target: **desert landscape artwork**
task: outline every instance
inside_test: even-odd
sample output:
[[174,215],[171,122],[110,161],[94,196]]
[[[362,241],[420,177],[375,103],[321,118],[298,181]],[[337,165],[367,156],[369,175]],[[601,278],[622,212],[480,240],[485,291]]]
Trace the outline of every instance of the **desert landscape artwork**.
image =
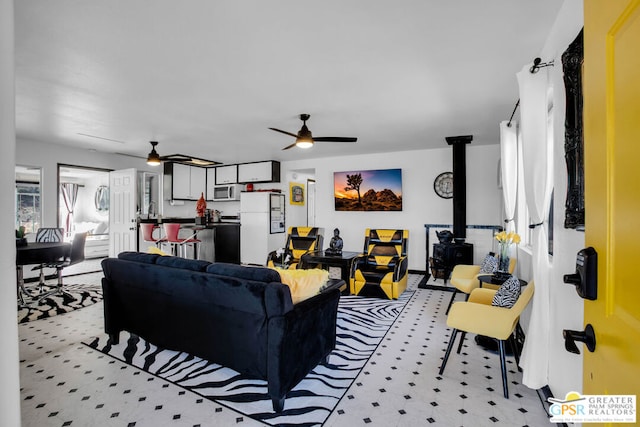
[[385,169],[383,170],[375,170],[334,172],[334,198],[336,211],[402,211],[402,169]]

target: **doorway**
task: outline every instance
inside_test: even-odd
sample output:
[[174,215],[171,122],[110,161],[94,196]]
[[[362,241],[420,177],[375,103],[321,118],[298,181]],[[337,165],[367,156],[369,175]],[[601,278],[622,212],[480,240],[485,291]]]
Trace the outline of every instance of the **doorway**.
[[64,229],[65,239],[71,241],[76,233],[88,232],[85,247],[85,258],[99,258],[108,256],[109,240],[109,169],[94,168],[63,164],[58,164],[58,226]]
[[316,184],[315,179],[307,179],[307,227],[315,227],[316,221],[316,210],[315,206],[316,190]]

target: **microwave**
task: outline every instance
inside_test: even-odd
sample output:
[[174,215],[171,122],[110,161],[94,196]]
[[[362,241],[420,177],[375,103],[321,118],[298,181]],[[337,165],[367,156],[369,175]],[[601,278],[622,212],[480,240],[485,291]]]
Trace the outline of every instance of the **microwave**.
[[225,185],[217,185],[213,187],[213,194],[212,201],[235,201],[240,200],[240,194],[244,186],[240,184],[227,184]]

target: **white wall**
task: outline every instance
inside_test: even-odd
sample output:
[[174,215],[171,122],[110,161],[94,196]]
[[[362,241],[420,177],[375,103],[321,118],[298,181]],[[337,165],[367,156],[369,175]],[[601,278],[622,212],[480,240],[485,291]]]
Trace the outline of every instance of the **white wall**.
[[0,271],[5,279],[0,289],[0,376],[1,380],[0,391],[0,426],[20,426],[19,362],[16,291],[12,278],[15,278],[15,246],[13,242],[15,225],[15,207],[13,203],[7,203],[12,192],[6,190],[15,188],[15,164],[14,160],[15,146],[15,107],[14,76],[14,12],[12,0],[0,0],[0,140],[3,154],[0,158],[0,184],[4,190],[5,201],[0,209],[0,223],[2,224],[0,238]]
[[[316,226],[325,228],[325,240],[336,227],[340,229],[345,251],[362,251],[365,228],[403,228],[409,230],[409,269],[425,271],[426,259],[424,224],[431,223],[451,224],[453,220],[453,207],[451,199],[443,199],[434,194],[433,183],[436,176],[442,172],[452,170],[452,150],[443,140],[443,149],[422,150],[284,162],[281,164],[283,177],[282,188],[288,193],[288,182],[293,172],[300,170],[315,170],[316,190]],[[403,210],[399,212],[354,212],[334,211],[333,172],[375,169],[402,168],[403,192]],[[497,166],[500,153],[498,145],[475,145],[471,143],[467,148],[467,224],[501,225],[501,193],[497,186]],[[287,226],[300,224],[292,221],[302,221],[302,216],[288,204]],[[485,235],[484,248],[491,245],[490,233]]]

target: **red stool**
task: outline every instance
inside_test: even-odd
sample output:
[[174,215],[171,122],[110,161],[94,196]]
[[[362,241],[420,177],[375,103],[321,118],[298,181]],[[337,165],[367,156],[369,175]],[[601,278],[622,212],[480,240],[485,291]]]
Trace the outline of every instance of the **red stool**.
[[156,238],[152,235],[156,229],[160,229],[156,224],[150,223],[141,223],[140,226],[142,230],[143,236],[143,241],[146,242],[153,243],[157,247],[159,247],[161,243],[166,240],[163,238]]
[[186,239],[178,237],[181,228],[179,223],[163,223],[166,238],[165,242],[171,244],[171,251],[173,255],[186,258],[187,253],[186,252],[187,245],[193,245],[194,255],[194,259],[198,259],[199,251],[199,243],[202,241],[196,238],[195,239],[196,233],[194,233]]

